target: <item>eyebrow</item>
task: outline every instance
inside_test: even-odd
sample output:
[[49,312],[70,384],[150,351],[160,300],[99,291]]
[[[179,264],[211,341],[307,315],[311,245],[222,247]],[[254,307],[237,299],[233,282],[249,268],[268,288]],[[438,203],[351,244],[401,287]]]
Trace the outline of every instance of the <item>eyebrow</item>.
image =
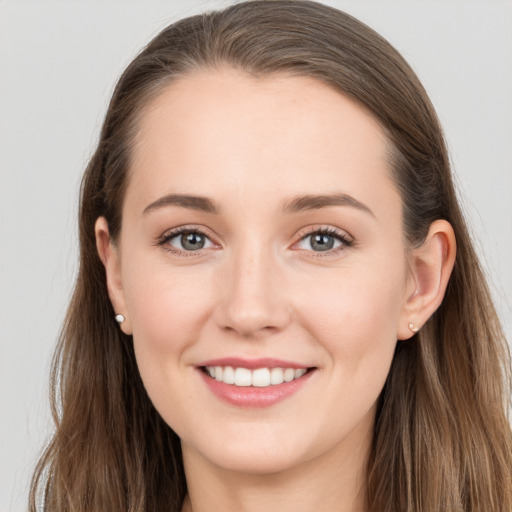
[[205,197],[179,194],[170,194],[156,200],[144,209],[143,215],[160,208],[170,206],[178,206],[184,208],[215,214],[219,214],[221,211],[220,207],[210,199]]
[[376,217],[370,208],[353,197],[344,193],[336,193],[334,194],[312,195],[298,196],[285,203],[283,209],[284,213],[296,213],[301,211],[318,209],[333,206],[350,206]]
[[[303,211],[319,209],[332,206],[348,206],[353,207],[369,214],[374,217],[375,216],[371,209],[350,195],[343,193],[334,193],[336,194],[304,195],[295,197],[285,203],[282,209],[283,213],[287,214],[296,213]],[[144,209],[143,214],[146,214],[157,209],[170,206],[177,206],[188,209],[214,214],[221,214],[221,208],[213,201],[207,197],[181,194],[169,194],[158,199],[149,205]]]

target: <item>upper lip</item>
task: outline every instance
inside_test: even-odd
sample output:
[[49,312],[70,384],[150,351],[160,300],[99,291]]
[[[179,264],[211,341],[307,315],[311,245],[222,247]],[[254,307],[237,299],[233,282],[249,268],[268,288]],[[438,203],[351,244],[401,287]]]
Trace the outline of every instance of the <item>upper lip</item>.
[[312,366],[291,361],[273,358],[267,358],[245,359],[237,357],[225,357],[223,358],[211,359],[197,364],[198,367],[229,366],[236,368],[256,369],[261,368],[291,368],[295,369],[308,368]]

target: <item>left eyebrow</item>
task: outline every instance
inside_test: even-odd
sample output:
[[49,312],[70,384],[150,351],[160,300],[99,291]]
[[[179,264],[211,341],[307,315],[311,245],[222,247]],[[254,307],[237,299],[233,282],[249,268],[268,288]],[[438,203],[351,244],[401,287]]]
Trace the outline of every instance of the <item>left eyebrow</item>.
[[319,195],[311,195],[297,196],[286,202],[283,208],[283,213],[296,213],[301,211],[319,209],[331,206],[348,206],[356,208],[371,215],[374,219],[376,217],[369,207],[359,201],[350,195],[343,193],[335,193],[337,194]]
[[144,209],[143,214],[146,214],[154,210],[170,206],[178,206],[183,208],[206,212],[207,213],[220,214],[220,208],[210,199],[206,197],[180,194],[170,194],[156,200]]

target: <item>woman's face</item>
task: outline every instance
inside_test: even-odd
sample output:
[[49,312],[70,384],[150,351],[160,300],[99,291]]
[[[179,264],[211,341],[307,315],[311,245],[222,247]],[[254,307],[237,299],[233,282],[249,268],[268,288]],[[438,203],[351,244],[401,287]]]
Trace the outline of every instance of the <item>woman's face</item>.
[[282,76],[258,78],[230,69],[193,73],[169,86],[146,110],[141,120],[123,211],[122,231],[110,272],[115,310],[128,318],[122,328],[132,334],[137,361],[147,391],[158,412],[182,439],[184,455],[228,469],[261,473],[288,469],[320,457],[345,456],[368,448],[376,401],[387,377],[397,339],[407,323],[403,306],[415,287],[408,275],[402,229],[400,197],[391,179],[386,156],[386,140],[376,120],[343,95],[310,78]]

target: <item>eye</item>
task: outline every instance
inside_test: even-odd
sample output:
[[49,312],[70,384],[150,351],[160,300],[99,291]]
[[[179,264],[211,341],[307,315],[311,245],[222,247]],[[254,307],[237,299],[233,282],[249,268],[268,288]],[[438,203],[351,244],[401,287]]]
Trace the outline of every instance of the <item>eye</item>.
[[333,228],[325,228],[313,231],[302,237],[298,243],[296,248],[316,252],[321,252],[336,253],[341,250],[352,245],[353,242],[344,234]]
[[184,227],[172,230],[163,235],[158,241],[158,245],[164,246],[168,251],[176,253],[189,253],[212,247],[216,246],[215,245],[206,234],[199,230]]

